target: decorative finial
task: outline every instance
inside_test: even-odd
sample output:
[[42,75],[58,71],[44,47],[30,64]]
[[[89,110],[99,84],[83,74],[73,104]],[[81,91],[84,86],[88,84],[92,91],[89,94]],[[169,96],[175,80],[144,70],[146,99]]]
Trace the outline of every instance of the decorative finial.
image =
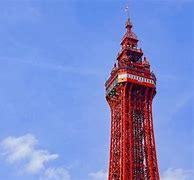
[[143,64],[149,66],[149,63],[146,57],[144,57],[144,59]]
[[130,0],[125,0],[127,1],[126,5],[127,3],[125,10],[126,15],[128,20],[130,20],[129,8],[130,4]]
[[126,27],[128,30],[129,31],[130,31],[132,27],[132,23],[131,23],[130,19],[127,19],[126,23]]
[[129,14],[129,8],[130,7],[126,6],[125,11],[127,18],[128,19],[130,19]]
[[129,31],[132,27],[132,24],[130,20],[129,9],[129,2],[128,2],[126,7],[125,10],[127,18],[126,25],[126,27]]

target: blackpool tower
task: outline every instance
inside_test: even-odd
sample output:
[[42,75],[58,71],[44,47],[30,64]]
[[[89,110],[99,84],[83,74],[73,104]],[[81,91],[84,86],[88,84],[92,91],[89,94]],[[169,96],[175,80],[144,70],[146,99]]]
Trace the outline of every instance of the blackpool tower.
[[111,136],[110,149],[109,172],[108,180],[160,180],[159,175],[154,134],[152,110],[152,101],[156,93],[156,77],[150,69],[150,65],[141,48],[138,48],[138,38],[132,30],[132,24],[128,18],[126,25],[126,32],[121,41],[121,49],[117,57],[117,61],[112,70],[109,79],[105,82],[106,92],[106,98],[110,107],[111,113]]

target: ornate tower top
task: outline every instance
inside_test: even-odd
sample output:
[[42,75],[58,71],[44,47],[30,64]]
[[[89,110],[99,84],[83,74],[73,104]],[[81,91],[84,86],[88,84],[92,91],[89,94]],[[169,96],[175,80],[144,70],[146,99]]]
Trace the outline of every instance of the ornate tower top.
[[137,79],[133,79],[133,80],[137,80],[137,84],[141,83],[142,85],[155,87],[156,83],[156,78],[154,74],[150,70],[150,65],[148,59],[144,56],[143,55],[143,51],[142,49],[138,47],[138,41],[137,35],[133,32],[132,28],[133,26],[130,20],[130,18],[128,18],[125,25],[126,29],[126,31],[121,41],[121,49],[118,54],[117,57],[117,62],[112,69],[111,74],[105,85],[108,94],[111,89],[112,89],[113,85],[111,86],[112,82],[117,79],[118,80],[121,75],[121,74],[125,74],[125,76],[130,76],[126,74],[130,74],[135,78],[136,76],[140,77],[141,81]]
[[127,31],[124,36],[123,39],[124,41],[125,38],[136,40],[137,43],[138,41],[136,34],[132,31],[133,24],[132,26],[132,24],[129,18],[128,18],[126,22],[126,27]]

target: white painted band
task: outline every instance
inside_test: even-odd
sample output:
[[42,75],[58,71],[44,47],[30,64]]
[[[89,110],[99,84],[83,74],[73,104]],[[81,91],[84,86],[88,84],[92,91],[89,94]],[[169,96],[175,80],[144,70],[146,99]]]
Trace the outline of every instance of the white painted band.
[[125,74],[119,74],[118,76],[118,80],[127,79],[125,78],[129,79],[136,80],[139,82],[145,82],[150,84],[154,84],[155,85],[154,81],[151,79],[146,78],[138,76],[131,74],[123,73]]

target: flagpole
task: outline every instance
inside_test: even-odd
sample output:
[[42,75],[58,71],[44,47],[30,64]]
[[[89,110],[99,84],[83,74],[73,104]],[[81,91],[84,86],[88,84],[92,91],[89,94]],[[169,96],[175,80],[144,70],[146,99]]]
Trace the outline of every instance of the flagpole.
[[128,19],[130,20],[129,9],[130,0],[128,1],[127,2],[125,10],[127,18]]
[[125,10],[127,18],[128,19],[130,19],[129,14],[129,10],[128,6],[126,6]]

